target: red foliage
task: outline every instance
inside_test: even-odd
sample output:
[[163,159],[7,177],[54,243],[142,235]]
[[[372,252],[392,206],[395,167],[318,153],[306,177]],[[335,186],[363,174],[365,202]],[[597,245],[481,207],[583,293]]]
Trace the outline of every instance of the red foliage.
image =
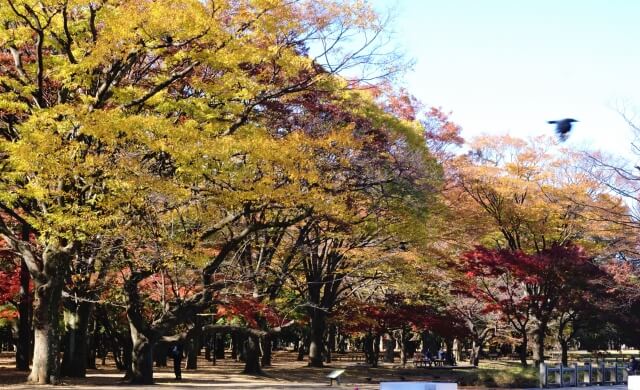
[[4,304],[15,301],[20,291],[20,267],[16,267],[9,271],[0,271],[0,304]]
[[562,246],[557,246],[532,254],[507,250],[494,250],[479,246],[463,255],[459,267],[465,277],[457,283],[455,292],[473,297],[485,303],[485,312],[495,311],[513,319],[523,319],[530,313],[549,313],[564,302],[576,302],[576,296],[585,303],[593,299],[590,289],[601,274],[601,270],[593,264],[580,247],[569,244]]
[[370,332],[379,334],[405,327],[409,327],[416,331],[431,330],[443,336],[458,335],[465,332],[464,328],[456,318],[445,313],[438,313],[432,307],[407,301],[403,296],[393,294],[386,296],[383,301],[375,303],[365,303],[357,301],[349,301],[340,306],[332,316],[332,321],[339,323],[341,331],[348,333],[359,333]]
[[282,324],[282,317],[278,314],[274,308],[252,297],[230,297],[227,304],[217,306],[217,318],[223,318],[229,322],[234,320],[241,319],[251,328],[260,328],[262,324],[272,328]]

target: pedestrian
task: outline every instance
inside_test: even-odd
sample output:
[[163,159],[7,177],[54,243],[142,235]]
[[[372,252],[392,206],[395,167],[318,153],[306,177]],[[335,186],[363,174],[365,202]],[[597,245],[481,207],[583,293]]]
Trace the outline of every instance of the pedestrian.
[[629,363],[628,371],[629,375],[635,375],[637,374],[640,367],[640,363],[635,357],[631,357],[631,359]]
[[183,349],[182,344],[177,343],[170,349],[170,355],[173,360],[174,372],[176,380],[181,380],[181,364],[183,356]]

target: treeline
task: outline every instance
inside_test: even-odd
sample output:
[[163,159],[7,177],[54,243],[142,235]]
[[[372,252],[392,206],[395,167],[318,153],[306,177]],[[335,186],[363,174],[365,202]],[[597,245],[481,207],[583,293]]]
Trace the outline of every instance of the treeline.
[[188,343],[193,354],[201,342],[232,334],[236,350],[242,345],[246,372],[254,373],[269,364],[272,340],[294,329],[311,366],[322,366],[339,339],[357,334],[371,364],[377,364],[380,337],[398,338],[406,361],[413,332],[437,332],[448,346],[470,344],[476,364],[482,345],[496,335],[520,342],[525,364],[529,338],[536,340],[538,361],[544,357],[544,340],[557,326],[561,343],[568,345],[579,324],[586,321],[585,307],[606,311],[596,300],[615,304],[635,290],[632,264],[619,256],[634,249],[626,205],[603,186],[604,168],[553,157],[539,140],[531,144],[507,138],[479,139],[468,154],[459,155],[460,129],[438,108],[423,113],[417,101],[393,85],[393,76],[403,68],[398,57],[379,41],[385,29],[378,16],[359,1],[281,1],[277,0],[97,2],[8,0],[0,6],[0,131],[1,139],[0,222],[4,317],[16,324],[16,368],[29,371],[32,383],[55,383],[61,375],[83,375],[95,363],[96,351],[109,349],[132,383],[152,383],[154,354],[173,343]]
[[[307,1],[130,1],[106,2],[9,0],[1,5],[0,110],[2,162],[0,233],[5,247],[3,266],[12,282],[19,321],[17,368],[32,370],[28,380],[34,383],[56,382],[60,374],[84,376],[89,335],[98,325],[123,352],[123,367],[133,383],[152,383],[152,351],[158,343],[183,342],[205,332],[240,332],[247,340],[248,371],[260,370],[255,351],[259,342],[302,316],[309,322],[310,365],[320,366],[328,317],[338,301],[390,278],[383,270],[398,261],[405,230],[419,237],[434,203],[442,172],[422,141],[419,125],[393,112],[390,88],[371,88],[374,82],[389,79],[400,70],[397,59],[369,37],[379,37],[383,27],[375,13],[361,2]],[[338,75],[358,70],[363,76],[346,79]]]

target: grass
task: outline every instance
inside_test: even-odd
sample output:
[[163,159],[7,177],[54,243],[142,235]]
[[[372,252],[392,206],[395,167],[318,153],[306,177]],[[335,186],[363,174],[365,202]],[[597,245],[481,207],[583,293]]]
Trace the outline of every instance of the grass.
[[461,372],[462,375],[458,378],[457,382],[462,386],[496,387],[505,388],[529,388],[538,387],[539,384],[538,373],[535,367],[530,367],[524,368],[518,365],[506,363],[501,367],[481,367],[473,371]]

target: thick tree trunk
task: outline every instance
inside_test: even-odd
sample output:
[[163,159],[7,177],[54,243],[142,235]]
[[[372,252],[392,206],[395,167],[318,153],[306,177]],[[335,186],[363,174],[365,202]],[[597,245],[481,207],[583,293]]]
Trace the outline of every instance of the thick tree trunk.
[[268,367],[272,365],[272,345],[273,341],[272,336],[266,335],[261,339],[262,345],[262,360],[261,358],[262,367]]
[[84,302],[69,302],[65,304],[63,316],[66,331],[65,340],[64,353],[61,368],[62,375],[70,377],[80,377],[82,378],[86,376],[86,371],[88,340],[87,334],[90,314],[91,312],[91,304]]
[[20,288],[18,308],[19,317],[18,330],[18,338],[16,347],[16,369],[20,371],[28,371],[32,353],[32,342],[31,319],[32,301],[33,297],[29,288],[31,278],[28,269],[23,259],[20,266]]
[[324,311],[317,309],[313,309],[313,314],[311,318],[311,328],[309,352],[309,367],[323,367],[324,340],[326,328],[326,314]]
[[245,367],[243,373],[253,375],[263,375],[260,365],[260,360],[259,345],[260,339],[256,336],[251,335],[246,338],[244,343],[245,359]]
[[130,320],[130,329],[132,342],[131,361],[131,373],[130,382],[133,384],[142,384],[146,385],[153,384],[153,343],[133,326]]
[[34,345],[33,362],[28,381],[35,384],[54,384],[58,382],[60,372],[59,367],[59,319],[61,295],[64,281],[63,276],[64,270],[55,268],[67,265],[62,260],[62,254],[50,255],[45,264],[48,277],[46,284],[35,279],[35,297],[33,318],[34,334]]

